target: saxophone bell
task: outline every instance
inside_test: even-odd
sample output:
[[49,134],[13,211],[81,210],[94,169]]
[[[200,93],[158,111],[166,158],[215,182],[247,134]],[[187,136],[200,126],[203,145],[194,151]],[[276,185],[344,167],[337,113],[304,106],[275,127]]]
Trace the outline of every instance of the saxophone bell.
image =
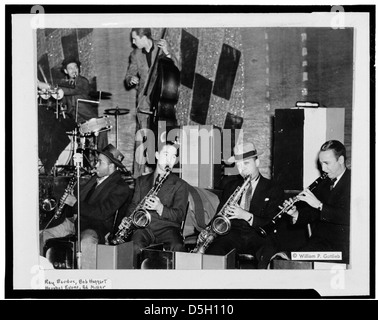
[[215,218],[212,222],[212,228],[216,234],[220,235],[224,235],[228,233],[230,231],[231,227],[231,222],[229,218],[227,216],[223,215],[220,215],[216,217]]
[[134,212],[132,219],[132,221],[134,225],[138,228],[144,228],[150,224],[151,220],[151,214],[146,209],[142,208]]
[[163,177],[155,183],[155,184],[141,201],[135,209],[130,216],[124,217],[119,226],[118,225],[118,230],[114,237],[110,242],[111,244],[115,245],[126,242],[136,229],[141,228],[145,228],[150,224],[151,220],[151,215],[149,211],[145,207],[146,200],[152,196],[156,196],[170,173],[172,169],[168,166],[165,167],[166,172]]
[[198,237],[196,246],[192,252],[195,253],[204,253],[209,246],[219,234],[221,236],[226,234],[230,231],[231,227],[231,222],[226,213],[228,207],[237,203],[246,191],[249,185],[252,178],[251,176],[248,176],[240,187],[236,188],[232,195],[229,198],[222,208],[214,217],[209,225],[203,230],[201,232]]

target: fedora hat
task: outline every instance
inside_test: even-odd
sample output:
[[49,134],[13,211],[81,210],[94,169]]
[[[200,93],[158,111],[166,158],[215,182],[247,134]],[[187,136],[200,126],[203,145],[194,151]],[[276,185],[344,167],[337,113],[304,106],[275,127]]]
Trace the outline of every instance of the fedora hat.
[[245,142],[237,145],[234,148],[234,156],[230,157],[228,160],[229,163],[233,163],[238,161],[256,157],[260,155],[262,153],[258,153],[253,143],[249,142]]
[[72,63],[76,63],[76,65],[77,65],[79,69],[81,65],[81,63],[77,57],[75,56],[69,56],[65,58],[62,63],[62,68],[63,70],[66,69],[68,64]]
[[108,144],[102,151],[95,149],[93,150],[104,155],[117,166],[120,168],[125,169],[125,167],[122,163],[124,156],[120,151],[111,144]]

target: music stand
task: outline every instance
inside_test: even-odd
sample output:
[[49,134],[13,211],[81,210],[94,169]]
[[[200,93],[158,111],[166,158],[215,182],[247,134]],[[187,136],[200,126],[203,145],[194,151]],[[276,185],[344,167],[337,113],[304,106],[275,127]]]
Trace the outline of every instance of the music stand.
[[100,102],[100,101],[91,100],[83,99],[77,99],[76,109],[75,122],[77,123],[78,119],[78,115],[79,103],[81,102],[85,102],[87,103],[98,104],[99,106]]

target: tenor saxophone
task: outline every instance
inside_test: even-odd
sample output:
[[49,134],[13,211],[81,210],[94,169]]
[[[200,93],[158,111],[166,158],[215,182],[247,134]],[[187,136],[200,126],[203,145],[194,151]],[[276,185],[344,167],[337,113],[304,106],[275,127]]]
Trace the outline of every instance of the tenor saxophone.
[[172,170],[168,165],[165,169],[165,173],[161,179],[155,183],[155,184],[141,201],[135,209],[130,216],[123,218],[121,222],[115,235],[109,240],[109,244],[115,245],[125,243],[137,228],[145,228],[150,224],[151,220],[151,215],[145,207],[146,200],[150,197],[157,195],[163,184]]
[[231,222],[226,213],[228,207],[237,203],[246,191],[249,185],[252,178],[250,174],[245,180],[243,184],[236,189],[218,213],[214,217],[209,225],[204,229],[200,233],[198,237],[196,247],[191,251],[194,253],[199,253],[204,254],[208,247],[214,240],[219,234],[221,236],[226,234],[230,231],[231,227]]

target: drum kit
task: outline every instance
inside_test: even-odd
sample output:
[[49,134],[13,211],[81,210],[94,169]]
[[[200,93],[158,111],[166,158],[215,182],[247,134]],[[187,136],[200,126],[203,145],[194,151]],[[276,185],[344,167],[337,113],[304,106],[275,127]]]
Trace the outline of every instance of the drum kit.
[[[118,148],[118,117],[129,113],[130,109],[120,108],[117,106],[116,108],[104,109],[104,116],[90,119],[86,121],[77,124],[77,128],[65,133],[69,136],[70,141],[66,147],[59,156],[53,168],[53,174],[61,173],[65,170],[72,171],[73,167],[73,160],[74,152],[82,152],[84,156],[87,167],[86,171],[90,172],[93,167],[94,158],[90,151],[90,150],[97,149],[97,138],[99,133],[108,131],[113,128],[110,116],[115,116],[116,144],[116,148]],[[44,100],[49,100],[52,96],[56,101],[56,109],[55,113],[57,118],[61,115],[65,118],[65,113],[66,109],[57,101],[62,99],[64,95],[63,90],[57,87],[50,90],[42,90],[38,91],[39,97]],[[103,99],[110,99],[112,94],[108,92],[98,91],[88,95],[94,99],[98,99],[98,101],[90,101],[93,102],[97,102]],[[43,106],[47,104],[39,104]],[[90,152],[83,152],[87,150]]]
[[[104,110],[104,116],[94,118],[78,123],[76,120],[76,127],[71,131],[64,131],[69,139],[69,143],[61,153],[52,169],[54,180],[57,175],[62,176],[71,176],[70,180],[76,175],[81,178],[80,174],[75,169],[82,169],[87,173],[91,175],[93,171],[95,156],[93,149],[97,149],[97,138],[100,133],[109,131],[113,128],[111,119],[111,115],[115,117],[116,145],[118,149],[118,120],[119,116],[128,114],[130,110],[117,107]],[[42,249],[42,255],[48,262],[52,264],[54,269],[81,269],[81,257],[81,251],[78,247],[78,239],[76,235],[68,235],[67,237],[48,239]],[[40,203],[40,229],[41,227],[46,228],[52,218],[51,212],[54,213],[58,202],[53,202],[56,198],[49,196]],[[52,89],[39,92],[40,98],[46,100],[53,98],[57,101],[57,108],[56,113],[58,118],[61,114],[62,107],[58,105],[58,100],[62,99],[62,93],[57,89]],[[112,94],[105,92],[99,92],[88,96],[91,98],[108,99]],[[77,168],[78,160],[77,153],[81,153],[84,161]],[[42,213],[50,212],[45,217]]]

